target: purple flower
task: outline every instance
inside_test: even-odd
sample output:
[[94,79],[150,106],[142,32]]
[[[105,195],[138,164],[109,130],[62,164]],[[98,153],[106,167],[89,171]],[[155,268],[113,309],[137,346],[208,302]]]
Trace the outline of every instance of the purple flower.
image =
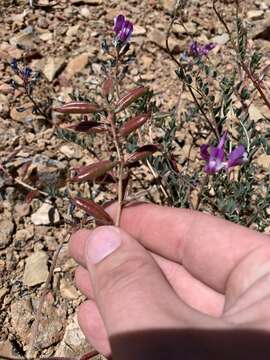
[[191,56],[196,57],[198,57],[207,56],[210,51],[217,46],[213,43],[210,43],[203,46],[198,44],[195,40],[190,46],[189,52]]
[[115,42],[117,46],[118,45],[120,44],[121,46],[126,43],[129,42],[133,31],[133,25],[130,21],[126,20],[124,16],[122,15],[118,15],[118,16],[114,18],[114,31],[116,34]]
[[243,145],[240,145],[228,154],[228,160],[224,162],[224,147],[226,143],[227,139],[227,130],[221,138],[217,147],[210,145],[210,154],[208,150],[209,145],[205,144],[201,145],[200,150],[201,158],[207,162],[204,169],[207,174],[211,174],[218,173],[220,170],[225,169],[228,171],[231,168],[235,166],[240,165],[247,161],[247,153]]
[[25,67],[22,72],[23,77],[26,79],[27,79],[31,76],[32,72],[32,69],[28,67]]
[[16,59],[12,59],[11,63],[10,64],[10,65],[12,69],[15,73],[18,73],[19,69],[18,68],[18,64]]
[[19,65],[16,59],[13,59],[10,64],[11,67],[15,74],[17,74],[23,81],[28,82],[32,74],[32,69],[28,67],[23,67],[20,63]]

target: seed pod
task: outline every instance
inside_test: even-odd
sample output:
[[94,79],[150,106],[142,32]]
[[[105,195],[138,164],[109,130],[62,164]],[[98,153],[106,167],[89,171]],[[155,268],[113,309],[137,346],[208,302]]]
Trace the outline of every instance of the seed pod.
[[71,199],[72,204],[73,204],[83,210],[89,215],[94,217],[98,222],[102,223],[102,225],[112,225],[114,224],[112,219],[109,215],[103,208],[103,207],[97,204],[91,200],[78,197],[76,197]]
[[103,160],[105,161],[100,161],[96,163],[84,166],[77,168],[73,169],[75,170],[75,175],[70,178],[70,181],[75,182],[92,181],[99,177],[103,175],[114,167],[117,163],[118,162],[113,162],[109,160]]
[[136,162],[140,160],[144,160],[148,157],[154,153],[158,150],[158,146],[154,144],[147,144],[149,145],[145,145],[139,148],[132,154],[130,156],[127,160],[126,163],[127,166]]
[[114,85],[113,79],[110,77],[108,78],[103,82],[102,87],[102,94],[104,98],[108,97],[110,93],[112,93]]
[[117,101],[116,106],[116,111],[114,112],[118,112],[123,110],[129,106],[129,105],[135,101],[140,97],[144,95],[148,90],[148,89],[142,86],[131,90],[124,95]]
[[132,118],[131,118],[124,123],[120,129],[119,132],[123,137],[127,136],[132,132],[139,128],[150,118],[150,114],[141,114],[137,116]]
[[74,102],[74,101],[63,105],[60,107],[55,108],[54,111],[61,113],[72,114],[84,114],[93,113],[99,111],[100,111],[100,107],[98,105],[84,102]]
[[88,121],[83,121],[79,123],[76,125],[72,125],[68,128],[74,129],[75,131],[91,133],[101,133],[106,131],[107,130],[104,124],[99,123],[95,121],[89,120],[90,121],[86,120]]

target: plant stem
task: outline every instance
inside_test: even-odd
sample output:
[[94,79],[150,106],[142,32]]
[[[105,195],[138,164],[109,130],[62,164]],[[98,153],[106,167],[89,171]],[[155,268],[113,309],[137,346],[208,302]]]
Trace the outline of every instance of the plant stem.
[[121,212],[122,208],[123,194],[123,171],[124,161],[121,148],[121,145],[118,138],[117,133],[117,132],[114,120],[114,113],[110,112],[108,116],[109,124],[110,122],[113,138],[113,139],[116,149],[119,163],[118,166],[118,201],[117,212],[115,224],[117,226],[121,225],[120,224]]
[[169,47],[169,39],[172,27],[175,21],[177,12],[175,8],[175,10],[168,28],[166,36],[166,46],[167,52],[171,58],[177,65],[180,68],[183,75],[184,84],[186,85],[194,101],[204,118],[205,118],[206,122],[215,135],[218,141],[219,139],[219,134],[216,128],[217,127],[213,125],[203,108],[197,99],[191,85],[190,85],[186,79],[185,69],[183,67],[181,63],[174,56],[171,51]]
[[[242,68],[252,82],[254,86],[257,90],[261,96],[266,106],[270,109],[270,103],[261,87],[260,82],[255,78],[246,64],[241,58],[239,62],[238,60],[238,63]],[[216,0],[213,0],[213,8],[215,13],[219,20],[223,25],[226,31],[229,36],[231,43],[236,53],[238,54],[238,50],[234,40],[233,40],[231,32],[222,16],[221,15],[218,11],[216,7]],[[237,17],[238,17],[239,5],[238,1],[236,0]]]

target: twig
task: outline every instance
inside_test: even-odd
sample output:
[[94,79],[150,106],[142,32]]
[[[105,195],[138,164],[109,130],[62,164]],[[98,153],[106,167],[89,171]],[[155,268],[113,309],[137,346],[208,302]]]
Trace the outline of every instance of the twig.
[[16,183],[31,191],[38,191],[39,193],[40,194],[44,196],[48,196],[50,195],[46,192],[40,190],[24,182],[18,178],[15,178],[14,181]]

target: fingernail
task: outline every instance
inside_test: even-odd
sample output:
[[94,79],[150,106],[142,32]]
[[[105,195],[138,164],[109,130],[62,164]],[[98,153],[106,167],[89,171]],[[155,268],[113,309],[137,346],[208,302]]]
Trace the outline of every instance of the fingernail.
[[87,242],[87,256],[89,260],[92,264],[96,264],[100,262],[105,258],[114,252],[121,244],[121,237],[118,229],[111,227],[105,227],[105,226],[95,230],[90,236]]

